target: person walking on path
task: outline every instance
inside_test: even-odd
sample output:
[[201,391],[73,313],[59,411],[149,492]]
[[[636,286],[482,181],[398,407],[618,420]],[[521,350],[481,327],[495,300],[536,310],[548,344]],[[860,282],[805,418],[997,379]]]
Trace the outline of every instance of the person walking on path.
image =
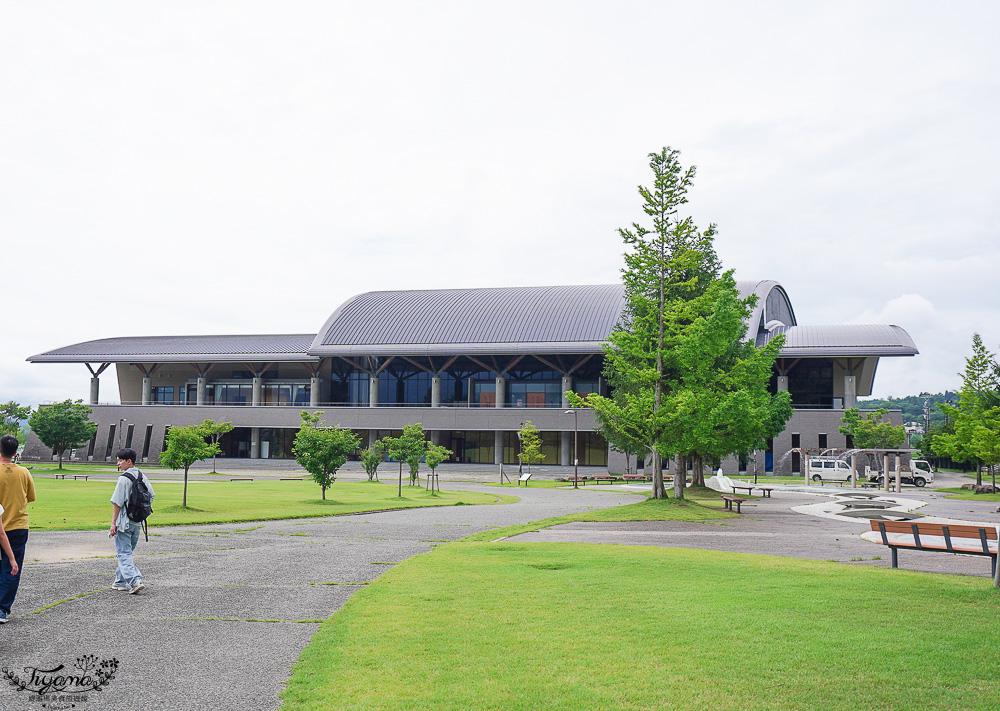
[[23,467],[13,463],[13,458],[17,455],[18,441],[16,437],[8,434],[0,438],[0,506],[3,512],[0,521],[8,539],[12,557],[0,560],[0,625],[7,622],[18,590],[28,534],[27,504],[34,501],[36,497],[33,479],[29,471]]
[[134,563],[134,552],[139,540],[142,528],[142,522],[129,519],[126,508],[135,482],[142,477],[151,499],[155,496],[152,485],[135,466],[136,452],[128,447],[117,452],[117,468],[122,473],[118,478],[115,489],[110,500],[113,506],[113,513],[109,536],[114,538],[118,563],[112,589],[134,594],[145,588],[141,573]]

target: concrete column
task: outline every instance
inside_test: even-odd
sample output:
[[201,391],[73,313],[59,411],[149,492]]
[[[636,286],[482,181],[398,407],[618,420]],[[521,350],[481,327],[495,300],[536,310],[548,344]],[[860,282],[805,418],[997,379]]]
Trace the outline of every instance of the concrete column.
[[499,430],[495,432],[495,464],[503,464],[504,432]]
[[896,477],[895,490],[897,493],[902,491],[901,490],[901,455],[897,453],[895,456],[895,471]]
[[849,409],[857,406],[856,379],[855,375],[845,375],[843,379],[844,393],[843,403],[844,409]]
[[788,391],[788,377],[779,375],[777,378],[777,391],[780,392],[784,391]]
[[441,383],[441,379],[440,375],[433,375],[431,382],[431,407],[440,407]]
[[566,408],[570,407],[570,402],[565,392],[573,390],[573,378],[569,375],[562,375],[562,382],[561,390],[562,396],[562,407]]
[[147,375],[142,378],[142,404],[147,405],[151,404],[151,377]]
[[883,489],[886,493],[890,491],[889,478],[889,456],[887,453],[883,455]]
[[90,404],[95,405],[99,403],[99,377],[91,377],[90,386]]
[[505,389],[506,381],[504,375],[499,375],[496,379],[495,407],[500,408],[505,407]]
[[207,377],[202,376],[197,378],[197,394],[196,405],[206,405],[207,395]]
[[378,407],[379,403],[379,378],[376,376],[370,378],[369,407]]
[[378,431],[374,429],[368,429],[368,446],[371,447],[374,445],[378,438]]
[[857,488],[857,455],[852,453],[851,458],[851,476],[852,488]]
[[429,432],[431,444],[436,446],[440,444],[441,435],[441,431],[437,430],[432,430]]
[[[252,383],[252,406],[258,406],[262,404],[262,398],[263,378],[259,377],[254,377]],[[252,458],[256,458],[252,454]]]
[[249,455],[251,459],[260,459],[260,427],[251,427],[251,436],[250,451]]
[[563,466],[568,466],[572,464],[573,456],[572,448],[573,444],[573,433],[566,431],[560,432],[560,464]]
[[321,380],[319,376],[314,376],[310,378],[310,407],[318,407],[320,402],[320,396]]

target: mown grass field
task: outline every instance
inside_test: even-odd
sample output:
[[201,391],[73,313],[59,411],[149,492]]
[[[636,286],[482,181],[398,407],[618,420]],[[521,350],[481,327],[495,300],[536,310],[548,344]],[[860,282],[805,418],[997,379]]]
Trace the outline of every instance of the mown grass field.
[[[327,489],[325,501],[321,499],[321,489],[312,481],[191,481],[188,485],[188,508],[181,508],[183,482],[158,480],[150,476],[156,493],[150,526],[188,525],[202,523],[222,523],[315,517],[366,511],[415,507],[502,503],[517,500],[500,492],[490,494],[460,491],[443,491],[433,495],[422,487],[402,486],[402,498],[397,497],[397,484],[351,481],[339,481]],[[77,481],[35,477],[37,500],[28,506],[29,524],[33,530],[99,530],[109,526],[112,508],[109,501],[116,482],[109,480]]]
[[503,543],[452,543],[401,564],[355,595],[342,610],[325,622],[297,663],[283,698],[282,711],[330,709],[509,709],[513,710],[618,709],[995,709],[1000,695],[1000,597],[988,580],[744,554],[637,546]]

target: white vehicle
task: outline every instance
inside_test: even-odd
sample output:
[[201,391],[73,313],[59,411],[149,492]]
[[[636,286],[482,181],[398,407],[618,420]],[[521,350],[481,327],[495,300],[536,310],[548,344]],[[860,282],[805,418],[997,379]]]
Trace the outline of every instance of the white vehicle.
[[[911,484],[919,488],[924,487],[926,484],[934,481],[934,473],[930,464],[925,460],[919,459],[911,460],[910,465],[903,465],[900,467],[901,473],[901,481],[905,484]],[[880,472],[874,472],[868,478],[873,481],[883,485],[883,479]],[[889,477],[890,483],[895,482],[895,472],[890,472]]]
[[843,460],[832,457],[811,457],[809,460],[809,470],[812,481],[817,482],[850,482],[851,472],[850,464]]

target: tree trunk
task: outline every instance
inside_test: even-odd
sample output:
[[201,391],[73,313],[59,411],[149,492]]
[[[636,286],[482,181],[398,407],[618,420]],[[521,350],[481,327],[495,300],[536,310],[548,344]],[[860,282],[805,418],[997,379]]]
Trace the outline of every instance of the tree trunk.
[[62,468],[63,454],[63,450],[59,448],[58,457],[58,468],[60,471],[63,467]]
[[674,483],[674,498],[679,500],[684,498],[684,494],[686,478],[686,458],[682,455],[677,455],[675,462]]
[[662,463],[658,451],[654,450],[652,462],[653,473],[652,480],[652,498],[657,499],[661,499],[667,497],[662,474]]
[[325,502],[325,492],[327,487],[326,486],[322,486],[321,489],[321,497]]
[[185,467],[184,472],[184,481],[182,501],[182,508],[186,508],[186,498],[188,479],[188,473],[189,467]]

